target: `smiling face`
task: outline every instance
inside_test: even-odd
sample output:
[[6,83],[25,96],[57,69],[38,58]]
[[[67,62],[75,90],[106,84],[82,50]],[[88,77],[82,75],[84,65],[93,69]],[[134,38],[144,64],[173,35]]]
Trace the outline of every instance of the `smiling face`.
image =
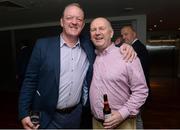
[[63,32],[62,32],[65,38],[66,37],[73,37],[77,38],[80,34],[84,26],[84,14],[83,10],[79,7],[75,5],[69,5],[71,6],[67,6],[64,11],[63,16],[60,20],[61,27],[63,28]]
[[107,19],[103,18],[98,18],[94,19],[91,23],[90,28],[90,33],[92,42],[93,42],[97,49],[102,51],[103,50],[107,48],[111,43],[111,39],[113,35],[113,30],[110,23]]

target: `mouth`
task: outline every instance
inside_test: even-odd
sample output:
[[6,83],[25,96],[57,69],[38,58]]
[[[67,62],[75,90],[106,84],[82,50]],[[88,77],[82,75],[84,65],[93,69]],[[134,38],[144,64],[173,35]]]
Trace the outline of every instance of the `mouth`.
[[78,27],[76,26],[70,26],[70,29],[74,30],[78,30]]
[[99,37],[95,37],[96,42],[97,41],[99,41],[103,40],[103,37],[97,36]]

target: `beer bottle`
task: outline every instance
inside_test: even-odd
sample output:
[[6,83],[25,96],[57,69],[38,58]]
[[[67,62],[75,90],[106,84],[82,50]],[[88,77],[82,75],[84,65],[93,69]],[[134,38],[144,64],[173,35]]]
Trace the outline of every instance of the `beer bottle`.
[[103,110],[104,118],[105,119],[109,118],[111,115],[111,108],[109,106],[107,95],[108,94],[104,94],[103,96],[104,100],[104,106]]

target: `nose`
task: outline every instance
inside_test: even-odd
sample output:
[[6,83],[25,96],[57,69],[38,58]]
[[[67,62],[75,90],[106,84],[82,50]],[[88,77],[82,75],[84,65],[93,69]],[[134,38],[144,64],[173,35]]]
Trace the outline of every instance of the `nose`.
[[99,35],[100,34],[100,30],[98,28],[95,32],[96,35]]
[[72,20],[72,22],[73,24],[77,24],[77,19],[74,17]]

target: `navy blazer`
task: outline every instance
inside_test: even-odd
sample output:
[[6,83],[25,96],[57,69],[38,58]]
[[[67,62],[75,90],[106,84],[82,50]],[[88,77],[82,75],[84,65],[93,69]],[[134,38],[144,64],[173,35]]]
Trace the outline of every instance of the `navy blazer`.
[[[41,120],[40,122],[41,128],[45,128],[55,111],[58,99],[60,72],[60,36],[56,36],[58,37],[51,37],[47,38],[39,39],[35,45],[28,65],[25,77],[20,94],[19,103],[19,118],[21,119],[29,115],[29,111],[32,110],[36,110],[41,111]],[[80,37],[80,44],[81,46],[84,50],[87,55],[90,64],[85,78],[89,89],[90,85],[92,79],[93,69],[93,65],[95,58],[94,48],[92,43],[90,42],[89,37],[82,37],[84,36]]]

